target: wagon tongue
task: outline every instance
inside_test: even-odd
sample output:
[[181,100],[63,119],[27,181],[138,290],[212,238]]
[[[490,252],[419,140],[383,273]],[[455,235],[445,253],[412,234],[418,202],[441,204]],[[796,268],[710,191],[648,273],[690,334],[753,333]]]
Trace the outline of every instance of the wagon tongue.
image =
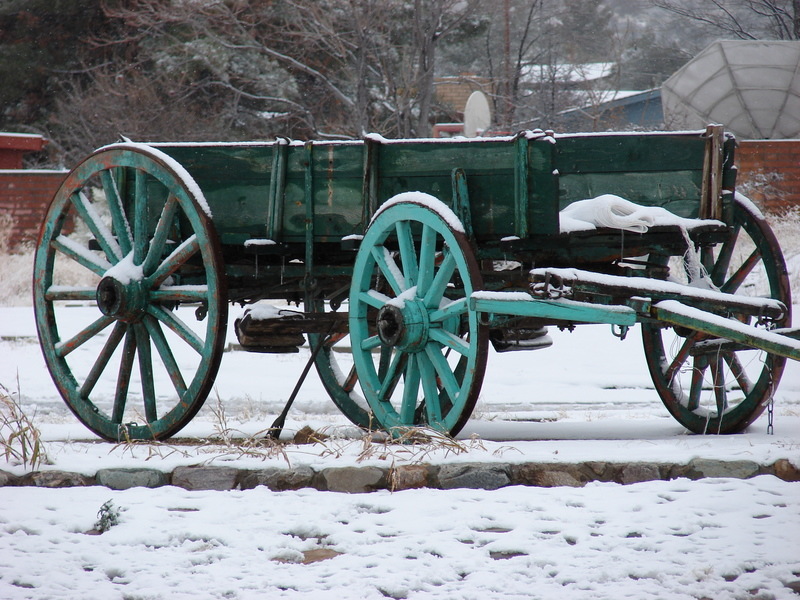
[[531,290],[534,297],[553,299],[561,298],[593,305],[623,305],[636,309],[640,321],[647,320],[697,331],[712,337],[697,347],[696,352],[709,346],[715,349],[739,347],[756,348],[800,361],[800,342],[797,330],[769,329],[786,317],[787,308],[782,302],[769,298],[743,296],[642,277],[629,277],[603,274],[575,269],[533,269],[530,274]]

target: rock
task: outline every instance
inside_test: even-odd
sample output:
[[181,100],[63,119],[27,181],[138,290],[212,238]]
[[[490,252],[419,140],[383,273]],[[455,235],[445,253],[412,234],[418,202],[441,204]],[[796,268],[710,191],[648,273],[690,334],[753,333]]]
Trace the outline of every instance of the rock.
[[785,584],[785,587],[791,590],[796,594],[800,595],[800,580],[795,581],[789,582]]
[[226,490],[235,489],[238,470],[232,467],[210,466],[190,466],[186,467],[179,467],[173,470],[171,484],[189,490]]
[[330,436],[314,430],[310,426],[306,425],[296,433],[293,439],[293,443],[298,445],[319,443],[327,440]]
[[464,488],[493,490],[509,485],[510,481],[507,465],[479,464],[471,464],[449,464],[443,465],[439,468],[438,477],[440,488],[445,489]]
[[52,471],[39,471],[29,473],[21,477],[18,481],[18,485],[52,488],[87,486],[93,485],[93,478],[75,473],[54,470]]
[[261,485],[265,486],[271,490],[275,491],[296,490],[307,487],[311,487],[315,472],[311,467],[305,466],[301,466],[293,469],[271,468],[247,471],[241,474],[238,481],[240,489],[251,489]]
[[8,472],[0,470],[0,487],[15,485],[18,478],[12,474]]
[[115,490],[121,490],[138,487],[156,488],[168,484],[168,478],[166,474],[160,471],[153,469],[118,468],[116,469],[101,469],[96,474],[96,483]]
[[724,461],[713,459],[707,459],[697,458],[690,461],[687,470],[687,474],[690,478],[695,479],[706,477],[722,477],[744,479],[757,475],[760,469],[759,465],[752,461],[741,460],[737,461]]
[[430,486],[431,472],[431,467],[424,465],[402,465],[392,469],[389,474],[390,489],[394,491],[421,488]]
[[776,461],[773,466],[773,471],[776,477],[788,482],[795,482],[800,481],[800,467],[795,466],[792,462],[787,459],[783,458]]
[[324,490],[348,493],[362,493],[369,492],[379,489],[387,489],[387,475],[385,471],[377,467],[342,467],[325,469],[320,473]]
[[521,485],[540,487],[582,487],[587,479],[575,465],[565,464],[521,464],[511,466],[511,483]]
[[619,473],[618,482],[622,484],[629,484],[657,480],[661,479],[661,477],[658,466],[652,464],[642,463],[634,463],[626,465],[621,468]]

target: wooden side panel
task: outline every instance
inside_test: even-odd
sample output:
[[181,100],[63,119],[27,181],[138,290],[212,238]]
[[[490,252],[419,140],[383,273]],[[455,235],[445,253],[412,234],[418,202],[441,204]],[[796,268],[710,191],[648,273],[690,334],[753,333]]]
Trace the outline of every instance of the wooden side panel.
[[179,162],[195,180],[203,192],[210,207],[214,222],[223,244],[243,244],[247,238],[265,238],[268,209],[269,186],[272,164],[272,144],[259,145],[222,144],[157,146],[163,151]]
[[638,204],[649,206],[661,206],[680,216],[695,218],[699,207],[702,185],[703,154],[705,149],[705,140],[699,133],[682,133],[673,135],[657,134],[559,137],[556,147],[556,162],[560,177],[559,207],[563,208],[572,202],[605,194],[614,194]]

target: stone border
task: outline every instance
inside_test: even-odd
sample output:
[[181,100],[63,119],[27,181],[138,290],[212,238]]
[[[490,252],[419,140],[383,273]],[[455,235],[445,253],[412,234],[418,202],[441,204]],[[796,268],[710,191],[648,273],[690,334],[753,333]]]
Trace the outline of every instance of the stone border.
[[380,490],[396,491],[421,488],[444,489],[466,488],[492,490],[512,485],[539,487],[580,487],[591,481],[610,482],[625,484],[682,478],[694,480],[711,477],[724,477],[742,479],[768,474],[790,482],[800,481],[800,468],[784,458],[767,467],[751,461],[727,461],[697,458],[686,464],[652,463],[647,462],[625,463],[595,462],[571,463],[456,463],[439,465],[416,464],[393,467],[332,467],[316,470],[308,466],[289,468],[240,469],[226,466],[202,465],[177,467],[170,473],[148,468],[123,468],[101,469],[93,477],[59,470],[36,471],[19,476],[0,470],[0,486],[29,486],[56,488],[96,485],[118,490],[140,487],[152,488],[171,485],[188,490],[244,490],[264,486],[274,491],[298,490],[303,488],[346,493],[365,493]]

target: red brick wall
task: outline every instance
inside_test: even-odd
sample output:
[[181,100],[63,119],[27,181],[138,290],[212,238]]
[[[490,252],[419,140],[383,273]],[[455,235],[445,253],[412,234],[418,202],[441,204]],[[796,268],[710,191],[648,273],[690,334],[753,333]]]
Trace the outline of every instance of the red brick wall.
[[789,208],[800,208],[800,139],[791,140],[774,140],[740,141],[736,153],[736,163],[738,168],[737,189],[755,202],[765,211],[780,213]]
[[0,170],[0,215],[10,214],[14,221],[14,227],[10,236],[9,245],[12,249],[22,242],[35,242],[46,210],[57,189],[67,174],[66,171],[22,170]]

